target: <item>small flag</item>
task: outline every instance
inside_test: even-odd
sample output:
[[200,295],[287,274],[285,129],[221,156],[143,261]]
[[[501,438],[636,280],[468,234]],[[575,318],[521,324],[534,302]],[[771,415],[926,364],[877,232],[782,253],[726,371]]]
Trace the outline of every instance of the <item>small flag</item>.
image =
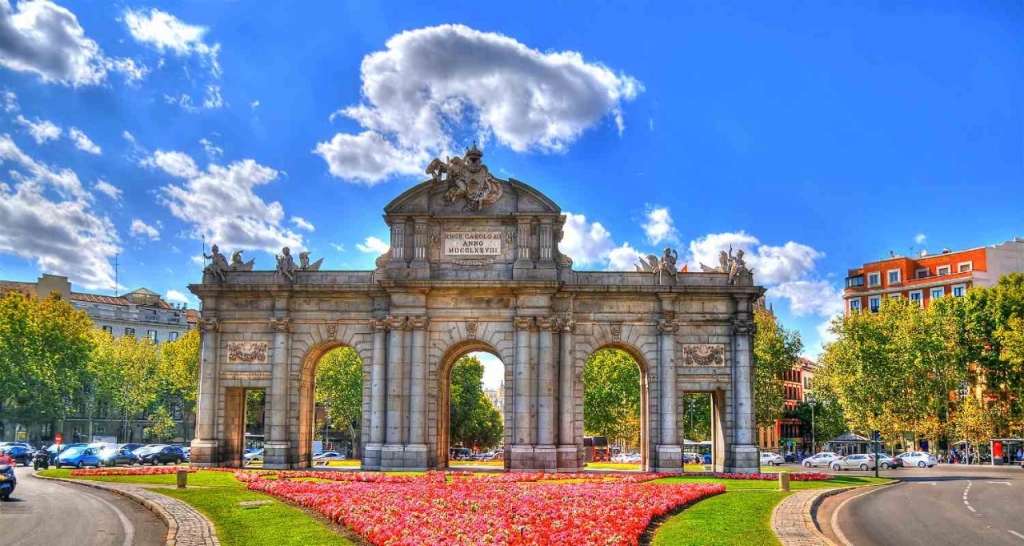
[[688,264],[684,264],[680,270],[682,273],[688,272]]

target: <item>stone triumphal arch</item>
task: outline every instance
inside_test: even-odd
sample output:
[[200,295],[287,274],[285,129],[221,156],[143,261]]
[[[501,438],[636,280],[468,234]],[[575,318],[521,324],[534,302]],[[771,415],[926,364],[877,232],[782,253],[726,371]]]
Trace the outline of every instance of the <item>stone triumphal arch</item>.
[[628,351],[642,371],[643,469],[680,472],[682,455],[682,392],[705,392],[712,396],[713,465],[717,471],[757,472],[758,468],[753,397],[753,303],[762,295],[740,253],[722,252],[719,265],[681,273],[673,250],[641,259],[634,272],[577,271],[559,248],[564,220],[559,207],[537,190],[515,179],[501,180],[490,175],[475,145],[464,156],[430,163],[428,180],[403,193],[385,208],[384,220],[390,228],[390,250],[377,259],[374,271],[323,271],[302,252],[298,262],[284,248],[273,271],[256,271],[236,253],[230,262],[216,249],[200,283],[189,287],[202,301],[202,350],[196,438],[191,445],[193,465],[239,466],[243,447],[245,392],[265,388],[265,468],[310,467],[315,366],[322,353],[339,346],[353,347],[363,360],[362,464],[365,469],[433,469],[447,466],[448,382],[453,362],[471,351],[489,351],[505,363],[505,468],[509,470],[578,471],[583,467],[582,366],[592,352],[609,347]]

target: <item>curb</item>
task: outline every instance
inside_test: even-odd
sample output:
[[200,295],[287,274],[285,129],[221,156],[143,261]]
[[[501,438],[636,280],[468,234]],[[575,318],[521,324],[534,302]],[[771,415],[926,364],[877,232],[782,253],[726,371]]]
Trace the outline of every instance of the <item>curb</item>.
[[[80,485],[113,493],[122,496],[143,506],[151,511],[166,523],[168,530],[165,541],[165,546],[177,546],[179,523],[164,507],[129,490],[106,486],[101,482],[41,476],[35,472],[31,475],[38,479],[48,480]],[[212,523],[204,517],[210,536],[214,544],[219,544]],[[170,497],[166,497],[175,502],[184,502]]]
[[[807,542],[813,542],[829,546],[837,546],[836,542],[827,537],[821,530],[816,515],[817,511],[821,504],[826,498],[853,490],[860,489],[866,489],[874,487],[887,487],[901,482],[896,478],[893,482],[882,484],[875,484],[834,488],[819,490],[812,500],[805,522],[805,536],[799,537],[796,543],[803,544]],[[779,537],[776,523],[779,510],[785,502],[781,502],[773,508],[771,519],[771,525],[773,532],[783,545],[791,544]]]

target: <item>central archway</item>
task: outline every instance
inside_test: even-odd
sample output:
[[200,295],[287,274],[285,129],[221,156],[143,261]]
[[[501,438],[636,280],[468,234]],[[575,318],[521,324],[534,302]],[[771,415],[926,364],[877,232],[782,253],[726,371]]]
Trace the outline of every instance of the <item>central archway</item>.
[[[439,469],[448,469],[451,450],[451,388],[452,373],[457,363],[463,358],[474,353],[485,353],[494,357],[503,365],[503,381],[505,385],[509,384],[511,377],[508,365],[496,350],[487,343],[477,340],[469,340],[452,346],[439,363],[437,378],[437,414],[436,451],[434,455],[436,462],[435,467]],[[502,394],[504,398],[502,402],[502,419],[504,427],[502,444],[509,444],[508,409],[511,401],[510,390],[506,388]],[[503,468],[507,468],[508,454],[503,452]]]
[[[651,471],[649,456],[650,452],[651,435],[649,426],[650,402],[648,389],[649,375],[646,362],[640,352],[630,345],[623,343],[610,343],[599,347],[588,355],[583,362],[579,375],[583,378],[582,385],[583,391],[581,395],[584,401],[583,406],[583,433],[604,431],[586,431],[587,417],[586,399],[587,379],[586,368],[589,361],[605,352],[617,352],[628,358],[639,370],[639,436],[638,443],[640,458],[638,469],[642,471]],[[590,462],[594,457],[592,452],[588,457],[587,449],[596,450],[594,446],[588,447],[583,440],[584,450],[584,460]]]
[[[358,407],[356,420],[360,423],[358,427],[359,434],[352,434],[353,452],[360,459],[363,445],[361,441],[364,416],[362,401],[365,397],[366,384],[362,378],[365,374],[365,361],[354,348],[344,343],[330,342],[316,345],[309,351],[303,361],[299,375],[298,410],[297,467],[313,467],[313,446],[318,427],[316,426],[317,412],[316,394],[317,390],[317,372],[324,357],[336,350],[350,350],[353,358],[359,359],[359,369],[360,382]],[[354,403],[349,400],[340,403]],[[326,406],[323,411],[326,418]]]

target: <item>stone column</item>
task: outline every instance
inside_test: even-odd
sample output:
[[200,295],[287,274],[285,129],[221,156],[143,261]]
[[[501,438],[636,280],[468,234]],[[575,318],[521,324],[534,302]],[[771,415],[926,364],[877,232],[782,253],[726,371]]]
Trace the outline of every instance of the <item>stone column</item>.
[[659,437],[660,441],[656,449],[657,459],[657,472],[677,472],[682,470],[682,452],[676,429],[677,411],[677,383],[675,363],[675,333],[678,325],[671,319],[660,319],[658,324],[659,338],[659,409],[660,418]]
[[414,233],[413,258],[409,268],[424,269],[429,267],[427,260],[427,246],[429,240],[427,218],[415,218]]
[[[726,470],[732,472],[759,472],[758,448],[755,443],[756,423],[753,390],[753,339],[756,327],[748,312],[738,312],[732,323],[733,337],[732,382],[734,421],[734,431],[731,449],[731,467]],[[746,301],[738,301],[738,309],[747,309]]]
[[426,393],[427,373],[427,361],[426,330],[429,323],[429,318],[425,316],[418,316],[409,318],[409,324],[412,329],[411,352],[411,370],[410,379],[411,383],[409,413],[409,443],[406,447],[406,461],[413,467],[426,467],[427,446],[426,441],[427,415],[427,398]]
[[267,393],[267,412],[264,417],[268,423],[268,440],[264,445],[264,468],[288,468],[287,452],[289,444],[288,409],[288,402],[290,337],[291,319],[287,317],[288,307],[288,296],[275,297],[274,316],[269,323],[273,332],[273,341],[271,367],[271,385]]
[[538,228],[538,267],[554,268],[554,252],[552,219],[548,217],[541,218]]
[[365,446],[363,465],[366,469],[380,469],[381,450],[385,439],[386,421],[386,389],[387,385],[386,370],[386,324],[384,320],[376,319],[370,319],[370,325],[372,332],[371,379],[370,420],[369,443]]
[[[215,312],[206,311],[207,315],[200,320],[199,326],[202,333],[202,342],[199,387],[197,398],[197,417],[195,437],[191,444],[192,448],[191,462],[197,466],[214,466],[221,462],[217,456],[218,449],[217,426],[219,355],[219,341],[218,323]],[[204,303],[208,309],[216,306],[211,303],[212,296],[206,296]]]
[[388,343],[386,373],[387,377],[386,423],[385,444],[382,449],[381,469],[402,468],[402,454],[404,450],[402,440],[404,425],[403,414],[404,378],[403,361],[404,349],[403,344],[406,319],[403,317],[389,316],[386,321],[388,330]]
[[557,462],[555,440],[556,414],[555,395],[557,372],[553,342],[553,332],[557,329],[557,325],[551,317],[537,317],[538,339],[537,408],[537,424],[535,458],[538,469],[549,471],[557,471]]
[[404,253],[406,244],[405,237],[406,228],[404,219],[397,219],[391,225],[390,258],[389,267],[407,267],[406,258]]
[[532,254],[531,250],[532,246],[531,222],[529,218],[520,218],[518,222],[518,229],[516,238],[517,248],[516,260],[514,264],[514,268],[524,268],[529,269],[533,267]]
[[516,330],[515,335],[515,358],[513,392],[513,444],[511,448],[511,464],[513,470],[532,469],[533,440],[532,435],[534,422],[531,418],[532,392],[532,384],[534,379],[530,369],[532,347],[530,343],[530,331],[535,325],[533,317],[514,317],[513,323]]
[[577,447],[575,443],[574,418],[575,406],[574,392],[575,382],[575,366],[572,358],[573,350],[573,336],[574,322],[570,317],[557,321],[560,332],[559,348],[560,352],[558,380],[559,389],[558,400],[558,423],[559,429],[557,455],[558,462],[557,467],[560,472],[574,472],[579,470],[577,462]]

